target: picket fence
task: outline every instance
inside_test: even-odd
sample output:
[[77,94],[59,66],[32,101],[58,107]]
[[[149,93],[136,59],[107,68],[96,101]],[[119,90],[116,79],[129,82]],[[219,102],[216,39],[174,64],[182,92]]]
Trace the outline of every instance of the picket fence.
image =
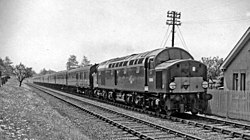
[[240,92],[242,91],[233,91],[213,90],[209,90],[208,93],[210,93],[214,96],[213,97],[209,102],[207,113],[224,117],[229,118],[244,120],[250,121],[250,91]]

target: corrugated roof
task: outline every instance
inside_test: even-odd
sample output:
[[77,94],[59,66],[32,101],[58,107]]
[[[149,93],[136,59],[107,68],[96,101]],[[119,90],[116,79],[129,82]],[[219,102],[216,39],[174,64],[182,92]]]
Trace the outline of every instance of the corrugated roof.
[[240,39],[235,46],[231,51],[224,61],[220,68],[220,69],[225,70],[226,70],[231,63],[240,52],[250,38],[250,26]]

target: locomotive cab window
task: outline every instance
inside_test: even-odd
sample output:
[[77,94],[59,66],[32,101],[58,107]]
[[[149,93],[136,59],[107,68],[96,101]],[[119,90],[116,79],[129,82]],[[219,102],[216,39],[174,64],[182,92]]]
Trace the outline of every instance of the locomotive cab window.
[[153,62],[153,58],[150,58],[148,61],[148,67],[149,69],[153,69],[154,66]]

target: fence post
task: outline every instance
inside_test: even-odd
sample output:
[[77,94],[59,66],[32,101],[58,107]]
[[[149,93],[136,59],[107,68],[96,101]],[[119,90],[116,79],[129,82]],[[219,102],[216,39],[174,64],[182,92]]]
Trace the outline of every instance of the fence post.
[[229,104],[230,106],[229,101],[229,96],[230,92],[227,91],[226,94],[226,103],[227,107],[226,112],[226,117],[228,120],[229,116]]

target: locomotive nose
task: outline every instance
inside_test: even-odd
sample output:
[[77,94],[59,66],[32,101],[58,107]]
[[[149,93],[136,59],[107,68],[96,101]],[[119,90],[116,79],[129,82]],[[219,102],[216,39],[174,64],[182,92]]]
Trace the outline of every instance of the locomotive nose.
[[191,60],[184,60],[180,61],[171,66],[170,71],[171,78],[176,79],[174,80],[176,88],[172,91],[175,93],[183,93],[194,92],[192,93],[199,92],[204,92],[208,87],[208,82],[204,81],[206,80],[206,74],[203,73],[206,72],[206,68],[205,65],[197,61]]

